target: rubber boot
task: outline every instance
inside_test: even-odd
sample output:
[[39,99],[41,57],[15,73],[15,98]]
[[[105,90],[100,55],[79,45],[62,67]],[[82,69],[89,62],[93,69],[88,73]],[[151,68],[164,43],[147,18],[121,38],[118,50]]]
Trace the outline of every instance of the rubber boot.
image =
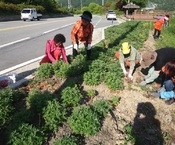
[[73,58],[75,58],[77,56],[78,52],[76,49],[73,49]]
[[87,60],[90,60],[91,52],[91,50],[87,50],[86,55]]

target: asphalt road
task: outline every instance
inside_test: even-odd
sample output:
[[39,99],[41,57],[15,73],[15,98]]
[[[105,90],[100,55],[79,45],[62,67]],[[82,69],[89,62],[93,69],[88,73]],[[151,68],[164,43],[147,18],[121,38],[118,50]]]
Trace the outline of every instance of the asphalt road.
[[[80,19],[80,17],[78,16],[72,16],[74,17],[54,18],[46,19],[42,19],[39,21],[14,21],[0,22],[0,72],[7,69],[28,61],[35,59],[44,55],[45,49],[45,45],[47,40],[53,38],[55,34],[60,33],[64,34],[66,38],[66,40],[65,47],[69,47],[71,45],[70,34],[72,27],[76,20]],[[95,28],[95,29],[102,28],[112,25],[115,25],[116,25],[120,23],[117,19],[117,21],[113,21],[113,24],[112,23],[112,21],[107,21],[104,15],[102,18],[101,16],[93,16],[93,18],[92,22]]]

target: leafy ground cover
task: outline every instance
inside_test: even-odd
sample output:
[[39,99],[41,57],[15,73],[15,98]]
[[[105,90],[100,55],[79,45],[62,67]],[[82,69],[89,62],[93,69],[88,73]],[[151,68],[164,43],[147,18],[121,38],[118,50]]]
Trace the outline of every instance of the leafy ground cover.
[[175,111],[174,104],[170,106],[166,105],[163,100],[152,98],[148,93],[156,88],[154,84],[143,87],[138,86],[138,82],[142,77],[138,70],[134,75],[134,82],[129,82],[123,78],[121,69],[118,62],[114,56],[115,52],[120,48],[122,42],[127,41],[132,44],[141,51],[149,49],[155,49],[155,43],[150,32],[152,23],[148,22],[129,21],[118,26],[112,26],[105,31],[106,40],[101,42],[93,47],[92,60],[86,61],[85,55],[83,49],[74,61],[70,55],[69,58],[70,64],[66,64],[61,61],[52,65],[48,64],[41,65],[34,74],[34,79],[20,87],[16,89],[8,88],[0,91],[0,139],[2,144],[29,144],[38,145],[42,144],[57,145],[66,145],[70,144],[81,145],[85,144],[90,145],[117,145],[122,144],[155,145],[159,145],[175,143]]

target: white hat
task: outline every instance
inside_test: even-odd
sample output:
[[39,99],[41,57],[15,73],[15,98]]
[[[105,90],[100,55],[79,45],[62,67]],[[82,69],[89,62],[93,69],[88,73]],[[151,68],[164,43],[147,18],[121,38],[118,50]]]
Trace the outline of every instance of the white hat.
[[165,16],[164,18],[167,22],[169,19],[169,18]]

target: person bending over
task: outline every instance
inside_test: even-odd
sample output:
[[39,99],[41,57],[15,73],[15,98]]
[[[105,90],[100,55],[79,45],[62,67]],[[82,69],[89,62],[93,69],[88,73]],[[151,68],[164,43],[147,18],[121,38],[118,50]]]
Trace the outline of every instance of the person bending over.
[[62,34],[56,34],[52,40],[47,40],[45,54],[44,58],[40,61],[40,65],[44,63],[53,63],[59,61],[61,59],[61,55],[63,60],[63,61],[67,63],[68,63],[68,60],[66,54],[65,48],[63,44],[64,42],[65,44],[66,39],[64,35]]
[[84,11],[82,15],[80,16],[81,18],[81,20],[76,21],[76,22],[73,27],[71,31],[71,40],[73,44],[73,57],[77,56],[78,52],[77,50],[78,50],[80,42],[81,43],[83,43],[85,47],[87,59],[90,59],[91,53],[91,48],[92,36],[94,28],[94,27],[91,22],[92,16],[91,12],[87,11]]
[[[123,44],[122,42],[122,47],[123,48],[119,49],[120,50],[116,52],[115,55],[119,60],[119,62],[125,77],[129,78],[131,81],[133,78],[133,73],[136,67],[136,65],[139,66],[139,64],[141,57],[139,52],[131,45],[130,46],[128,42],[124,42]],[[126,70],[126,67],[129,67],[129,71]]]

